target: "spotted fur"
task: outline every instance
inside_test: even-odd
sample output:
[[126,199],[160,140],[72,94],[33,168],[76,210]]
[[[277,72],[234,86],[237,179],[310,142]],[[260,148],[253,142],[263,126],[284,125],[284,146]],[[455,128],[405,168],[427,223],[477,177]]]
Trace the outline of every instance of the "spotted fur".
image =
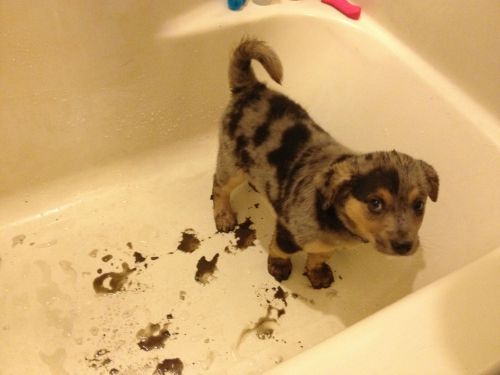
[[426,197],[437,200],[439,181],[436,171],[429,164],[396,151],[359,154],[336,141],[316,123],[300,105],[279,92],[272,90],[257,80],[250,64],[252,59],[258,60],[274,80],[280,84],[282,77],[282,68],[278,57],[264,42],[246,38],[234,51],[229,70],[229,81],[232,97],[223,118],[219,136],[219,147],[213,192],[215,221],[218,231],[234,230],[236,220],[229,201],[231,190],[246,179],[256,191],[264,195],[272,205],[278,217],[276,229],[270,249],[269,271],[278,281],[288,277],[291,269],[290,254],[303,250],[310,254],[306,274],[314,287],[328,287],[334,279],[325,261],[332,249],[348,242],[370,242],[380,251],[390,254],[408,255],[418,247],[418,230],[422,222]]

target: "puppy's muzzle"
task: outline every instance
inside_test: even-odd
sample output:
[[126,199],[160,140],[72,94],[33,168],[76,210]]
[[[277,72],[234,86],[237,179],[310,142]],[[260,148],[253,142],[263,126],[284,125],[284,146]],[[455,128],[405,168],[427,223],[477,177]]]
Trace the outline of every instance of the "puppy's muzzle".
[[411,252],[413,248],[413,242],[411,241],[397,241],[392,240],[390,243],[392,248],[395,253],[401,255],[405,255]]

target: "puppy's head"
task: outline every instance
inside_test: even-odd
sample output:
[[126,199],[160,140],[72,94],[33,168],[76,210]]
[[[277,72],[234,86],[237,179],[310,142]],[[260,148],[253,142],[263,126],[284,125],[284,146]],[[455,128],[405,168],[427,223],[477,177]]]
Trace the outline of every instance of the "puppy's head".
[[433,201],[437,200],[439,184],[438,176],[433,167],[423,161],[414,159],[407,155],[393,151],[391,152],[379,152],[351,157],[334,164],[317,179],[319,183],[318,191],[322,198],[319,209],[336,216],[337,220],[349,231],[367,242],[372,242],[380,252],[395,255],[410,255],[418,248],[418,231],[423,221],[427,196]]

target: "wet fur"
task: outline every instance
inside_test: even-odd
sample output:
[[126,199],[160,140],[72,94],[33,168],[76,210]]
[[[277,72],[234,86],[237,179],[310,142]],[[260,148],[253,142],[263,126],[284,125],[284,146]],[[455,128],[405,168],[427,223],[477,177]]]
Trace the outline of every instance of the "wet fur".
[[[396,151],[360,154],[339,143],[313,121],[301,106],[282,94],[268,88],[256,79],[250,63],[252,59],[258,60],[277,83],[282,81],[282,68],[278,57],[264,42],[246,38],[234,51],[229,70],[229,78],[232,97],[223,118],[219,136],[219,148],[213,186],[214,214],[217,230],[226,232],[235,228],[236,218],[229,201],[231,191],[242,182],[246,181],[269,200],[277,215],[276,228],[270,248],[268,271],[279,281],[285,280],[291,272],[290,255],[302,249],[308,253],[306,274],[314,288],[328,287],[334,278],[326,261],[334,248],[349,242],[370,242],[381,252],[404,255],[413,253],[418,246],[418,230],[423,220],[423,210],[416,206],[428,196],[433,200],[437,200],[439,181],[436,171],[428,164]],[[380,212],[372,211],[374,199],[382,200],[384,209]]]

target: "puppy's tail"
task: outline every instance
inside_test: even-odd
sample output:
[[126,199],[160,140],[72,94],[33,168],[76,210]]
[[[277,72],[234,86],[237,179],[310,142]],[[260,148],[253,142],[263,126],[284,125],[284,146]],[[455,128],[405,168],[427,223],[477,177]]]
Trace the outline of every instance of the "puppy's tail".
[[234,92],[250,87],[258,82],[250,63],[252,59],[258,60],[263,66],[274,81],[280,84],[283,76],[281,63],[275,52],[263,42],[256,39],[247,38],[242,40],[233,53],[229,69],[229,80],[231,91]]

